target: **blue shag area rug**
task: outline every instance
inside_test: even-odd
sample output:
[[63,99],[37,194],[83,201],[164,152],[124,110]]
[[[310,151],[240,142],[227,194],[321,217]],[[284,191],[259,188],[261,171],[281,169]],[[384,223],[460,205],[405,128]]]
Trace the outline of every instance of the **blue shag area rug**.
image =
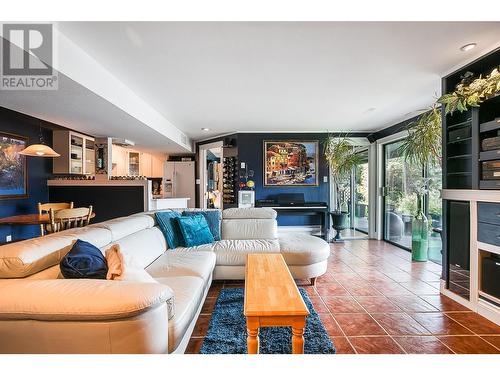
[[[200,354],[247,354],[247,344],[246,321],[243,313],[244,309],[244,288],[223,288],[218,297],[205,339],[200,350]],[[304,337],[305,341],[304,354],[335,354],[335,348],[326,331],[305,290],[298,288],[310,312],[307,319]],[[291,339],[292,335],[290,327],[262,327],[259,334],[261,354],[291,354]]]

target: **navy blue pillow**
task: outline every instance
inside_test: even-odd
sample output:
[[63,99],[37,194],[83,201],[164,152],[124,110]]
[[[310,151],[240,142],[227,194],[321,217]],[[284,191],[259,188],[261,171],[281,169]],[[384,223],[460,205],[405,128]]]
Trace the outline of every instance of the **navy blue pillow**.
[[67,254],[63,257],[60,263],[60,269],[64,277],[70,279],[79,279],[83,278],[94,279],[106,279],[108,268],[105,257],[99,249],[90,243],[78,239]]
[[209,211],[184,211],[182,216],[191,216],[200,215],[200,214],[204,216],[208,224],[209,229],[212,234],[215,241],[219,241],[221,238],[221,210],[211,210]]
[[180,230],[178,222],[174,219],[181,217],[181,213],[174,211],[164,211],[160,212],[156,212],[155,215],[158,224],[165,238],[170,249],[173,249],[181,246],[185,246],[182,234]]
[[214,238],[209,229],[208,224],[204,216],[200,214],[194,216],[190,216],[178,217],[176,220],[178,223],[184,239],[186,247],[190,247],[195,246],[206,244],[214,242]]

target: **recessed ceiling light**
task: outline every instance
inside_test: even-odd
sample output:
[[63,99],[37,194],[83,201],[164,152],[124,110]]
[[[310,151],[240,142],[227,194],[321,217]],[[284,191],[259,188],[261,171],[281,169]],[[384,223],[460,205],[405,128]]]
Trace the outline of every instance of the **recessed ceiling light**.
[[464,51],[468,51],[471,50],[477,46],[477,43],[469,43],[465,45],[461,47],[460,46],[460,50],[466,52]]
[[206,132],[210,131],[210,128],[206,128],[205,127],[201,128],[202,131],[206,131]]

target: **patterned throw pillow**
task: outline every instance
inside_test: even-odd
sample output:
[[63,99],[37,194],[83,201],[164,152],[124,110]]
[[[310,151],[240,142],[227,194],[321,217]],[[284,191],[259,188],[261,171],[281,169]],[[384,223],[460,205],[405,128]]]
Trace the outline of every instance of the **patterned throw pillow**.
[[200,214],[204,216],[208,224],[209,229],[212,234],[215,241],[219,241],[221,238],[221,210],[208,210],[206,211],[184,211],[182,216],[191,216],[200,215]]
[[183,236],[186,247],[190,247],[195,246],[206,244],[214,242],[214,238],[212,234],[209,229],[207,221],[203,215],[199,214],[194,216],[184,216],[176,218]]
[[162,211],[160,212],[156,212],[155,215],[158,224],[167,242],[169,248],[172,249],[182,246],[185,246],[181,230],[180,230],[178,222],[175,220],[181,216],[180,212],[173,211]]

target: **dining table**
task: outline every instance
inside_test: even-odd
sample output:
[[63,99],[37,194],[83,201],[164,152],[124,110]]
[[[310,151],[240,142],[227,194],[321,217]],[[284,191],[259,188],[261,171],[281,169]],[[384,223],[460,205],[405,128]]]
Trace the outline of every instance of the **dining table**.
[[[50,217],[48,213],[43,214],[35,213],[33,214],[29,214],[17,215],[6,217],[0,218],[0,225],[35,225],[50,224]],[[91,218],[95,218],[95,212],[92,212]]]

